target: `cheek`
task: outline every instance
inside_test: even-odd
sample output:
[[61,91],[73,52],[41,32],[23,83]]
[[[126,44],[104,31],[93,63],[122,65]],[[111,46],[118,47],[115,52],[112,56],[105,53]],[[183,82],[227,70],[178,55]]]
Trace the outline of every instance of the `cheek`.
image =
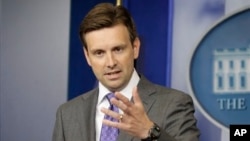
[[103,70],[103,69],[100,65],[94,64],[92,64],[92,70],[96,76],[97,77],[99,78],[102,74]]
[[99,59],[101,60],[97,59],[95,59],[91,58],[90,60],[89,58],[89,63],[91,67],[97,71],[99,70],[97,69],[101,69],[103,66],[103,60]]
[[133,67],[134,63],[134,57],[132,53],[130,56],[129,54],[128,58],[127,56],[125,60],[124,58],[124,62],[126,62],[126,64],[129,68],[130,66]]
[[99,62],[91,62],[93,68],[94,67],[96,69],[100,69],[102,66],[103,65]]

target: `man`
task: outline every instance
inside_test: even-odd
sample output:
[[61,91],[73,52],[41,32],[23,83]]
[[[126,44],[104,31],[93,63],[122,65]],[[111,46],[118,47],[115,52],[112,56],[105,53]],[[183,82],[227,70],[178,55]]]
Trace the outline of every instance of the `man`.
[[[179,91],[163,87],[152,83],[143,76],[138,74],[134,68],[134,60],[139,57],[140,41],[137,35],[135,25],[128,11],[123,6],[114,6],[108,3],[102,3],[94,7],[85,17],[80,26],[80,35],[84,48],[84,54],[89,65],[92,69],[96,77],[99,81],[98,87],[60,106],[57,112],[57,117],[53,137],[53,141],[102,141],[104,137],[112,137],[119,141],[136,141],[145,140],[149,141],[153,140],[164,141],[198,141],[199,132],[196,126],[196,121],[194,117],[194,109],[191,97]],[[110,129],[109,133],[104,133],[104,127]],[[114,94],[114,98],[108,98],[109,93]],[[118,107],[119,111],[113,111],[112,107]],[[113,119],[113,121],[106,119],[107,116]],[[114,134],[110,133],[114,131]]]

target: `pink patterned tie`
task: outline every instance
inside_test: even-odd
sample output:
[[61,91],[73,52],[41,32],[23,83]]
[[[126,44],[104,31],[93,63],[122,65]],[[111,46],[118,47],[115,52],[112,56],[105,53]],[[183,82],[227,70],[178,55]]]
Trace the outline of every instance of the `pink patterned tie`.
[[[119,133],[119,129],[117,128],[116,128],[109,126],[103,124],[102,127],[101,132],[100,141],[116,141],[117,137]],[[110,104],[110,105],[109,109],[116,112],[119,112],[118,108],[115,105],[111,104],[110,100],[113,96],[114,98],[114,94],[112,93],[110,93],[106,95],[106,97],[108,100]],[[118,120],[108,115],[105,115],[104,118],[105,119],[115,122],[118,122]]]

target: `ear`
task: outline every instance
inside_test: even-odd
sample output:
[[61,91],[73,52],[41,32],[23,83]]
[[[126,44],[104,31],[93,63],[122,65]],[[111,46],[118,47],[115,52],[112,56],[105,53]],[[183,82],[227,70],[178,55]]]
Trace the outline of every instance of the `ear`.
[[139,55],[140,47],[140,41],[138,37],[137,36],[133,43],[134,55],[134,59],[137,59]]
[[91,66],[91,62],[89,57],[88,50],[84,47],[83,46],[84,50],[84,54],[86,59],[89,66]]

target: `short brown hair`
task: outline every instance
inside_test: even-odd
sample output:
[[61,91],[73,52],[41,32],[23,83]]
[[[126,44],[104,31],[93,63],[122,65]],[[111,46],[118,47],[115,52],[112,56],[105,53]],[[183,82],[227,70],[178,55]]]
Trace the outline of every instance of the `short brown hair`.
[[113,4],[109,3],[102,3],[97,5],[91,10],[89,12],[85,17],[83,20],[80,25],[80,33],[79,31],[81,41],[84,47],[87,49],[87,44],[85,40],[85,34],[92,31],[101,29],[106,27],[110,27],[114,26],[118,24],[122,24],[126,26],[128,30],[130,38],[131,43],[133,43],[133,42],[137,36],[136,28],[132,18],[127,9],[122,6],[114,6]]

